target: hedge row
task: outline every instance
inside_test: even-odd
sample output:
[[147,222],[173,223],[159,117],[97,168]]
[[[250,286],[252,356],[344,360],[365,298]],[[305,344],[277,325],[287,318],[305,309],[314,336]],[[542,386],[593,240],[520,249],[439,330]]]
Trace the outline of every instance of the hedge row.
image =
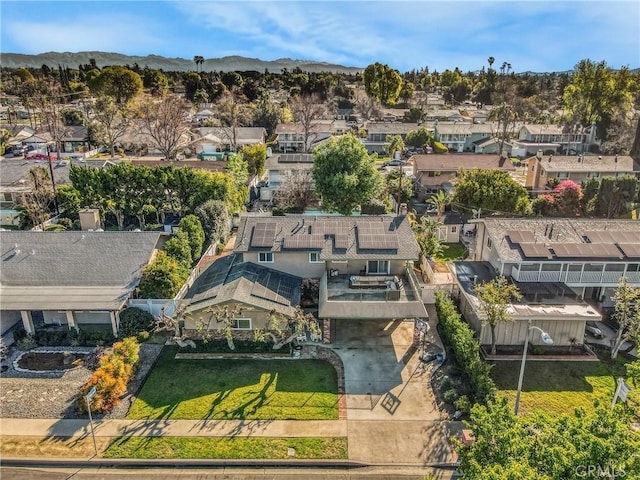
[[135,337],[130,337],[118,342],[114,343],[111,353],[101,357],[99,365],[90,379],[82,386],[77,403],[78,410],[82,413],[87,413],[85,396],[95,386],[97,391],[90,401],[92,412],[101,413],[107,413],[119,403],[120,398],[126,391],[127,385],[132,378],[139,363],[139,345]]
[[480,343],[469,326],[463,319],[455,304],[446,292],[436,292],[436,307],[439,323],[442,327],[443,339],[453,350],[457,362],[471,386],[474,403],[485,404],[495,398],[496,387],[489,375],[491,367],[481,358],[480,349]]

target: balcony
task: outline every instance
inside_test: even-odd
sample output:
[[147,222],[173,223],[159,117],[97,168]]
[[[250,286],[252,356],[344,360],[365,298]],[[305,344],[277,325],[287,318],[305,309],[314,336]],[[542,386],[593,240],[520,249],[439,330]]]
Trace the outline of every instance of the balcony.
[[421,290],[412,271],[406,270],[404,275],[396,275],[399,281],[395,283],[393,275],[386,276],[393,285],[387,286],[385,282],[374,283],[369,288],[365,288],[361,285],[356,289],[350,280],[351,275],[329,276],[325,273],[321,279],[320,286],[320,293],[319,316],[323,318],[357,318],[380,319],[404,318],[415,317],[426,318],[427,315],[421,300]]

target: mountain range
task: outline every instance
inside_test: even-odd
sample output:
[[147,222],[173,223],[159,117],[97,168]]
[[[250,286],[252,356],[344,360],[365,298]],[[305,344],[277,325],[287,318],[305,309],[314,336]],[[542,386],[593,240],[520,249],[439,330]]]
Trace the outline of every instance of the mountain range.
[[209,58],[197,67],[193,59],[177,58],[168,58],[156,55],[138,56],[132,56],[115,53],[94,51],[90,52],[50,52],[33,55],[10,53],[0,53],[0,64],[7,68],[39,68],[45,65],[55,69],[59,66],[75,68],[82,64],[89,64],[91,59],[95,60],[96,65],[100,68],[111,65],[131,65],[137,64],[142,68],[146,67],[168,71],[262,71],[266,69],[274,73],[280,73],[282,69],[292,70],[297,67],[307,72],[320,72],[355,73],[362,72],[364,68],[350,67],[323,62],[283,58],[271,61],[239,56],[227,56],[220,58]]

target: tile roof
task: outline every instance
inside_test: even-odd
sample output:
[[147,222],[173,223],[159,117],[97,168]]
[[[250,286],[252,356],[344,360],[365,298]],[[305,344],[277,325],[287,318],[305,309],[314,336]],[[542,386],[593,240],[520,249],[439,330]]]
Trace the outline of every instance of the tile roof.
[[[640,165],[629,156],[598,156],[594,155],[568,156],[558,156],[552,155],[550,156],[544,155],[540,161],[541,166],[548,172],[640,172]],[[536,160],[536,156],[528,158],[527,162]]]
[[499,169],[507,171],[511,171],[515,169],[509,159],[501,159],[499,155],[495,154],[424,154],[413,156],[415,172],[428,171],[450,171],[454,172],[461,168],[468,170],[475,169]]
[[273,310],[286,315],[292,315],[300,301],[301,283],[302,278],[251,263],[241,261],[241,256],[233,254],[218,259],[202,273],[184,297],[188,312],[197,311],[212,306],[230,302],[240,302],[268,311]]
[[[406,218],[402,216],[383,215],[379,216],[353,216],[349,217],[339,216],[289,215],[285,216],[243,216],[239,225],[234,252],[261,251],[283,252],[292,251],[319,251],[321,260],[376,259],[414,260],[419,258],[419,248]],[[263,244],[254,239],[254,235],[264,240],[265,247],[258,247]]]
[[[629,232],[630,236],[640,239],[640,222],[632,220],[578,219],[562,218],[522,219],[506,219],[488,218],[477,221],[480,223],[484,223],[488,234],[497,250],[499,256],[502,261],[522,261],[526,258],[518,242],[510,239],[509,232],[519,232],[533,238],[533,245],[539,245],[552,246],[552,244],[589,245],[584,242],[583,236],[587,236],[591,232]],[[617,252],[618,261],[624,256],[621,252]],[[551,255],[545,255],[546,260],[554,257]],[[606,250],[602,250],[603,255],[608,254]],[[583,259],[584,252],[578,252]],[[555,253],[564,255],[560,251]],[[598,258],[594,253],[593,258]]]

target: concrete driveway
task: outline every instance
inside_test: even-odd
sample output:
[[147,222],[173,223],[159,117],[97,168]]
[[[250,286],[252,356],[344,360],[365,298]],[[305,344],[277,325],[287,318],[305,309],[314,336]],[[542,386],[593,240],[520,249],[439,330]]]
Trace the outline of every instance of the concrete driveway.
[[330,346],[341,358],[344,364],[349,448],[349,459],[376,464],[399,464],[420,466],[451,461],[451,452],[447,439],[455,433],[451,429],[453,425],[444,419],[437,408],[430,384],[431,372],[435,366],[433,362],[425,364],[419,358],[421,352],[412,346],[414,321],[341,320],[336,323],[336,341]]

